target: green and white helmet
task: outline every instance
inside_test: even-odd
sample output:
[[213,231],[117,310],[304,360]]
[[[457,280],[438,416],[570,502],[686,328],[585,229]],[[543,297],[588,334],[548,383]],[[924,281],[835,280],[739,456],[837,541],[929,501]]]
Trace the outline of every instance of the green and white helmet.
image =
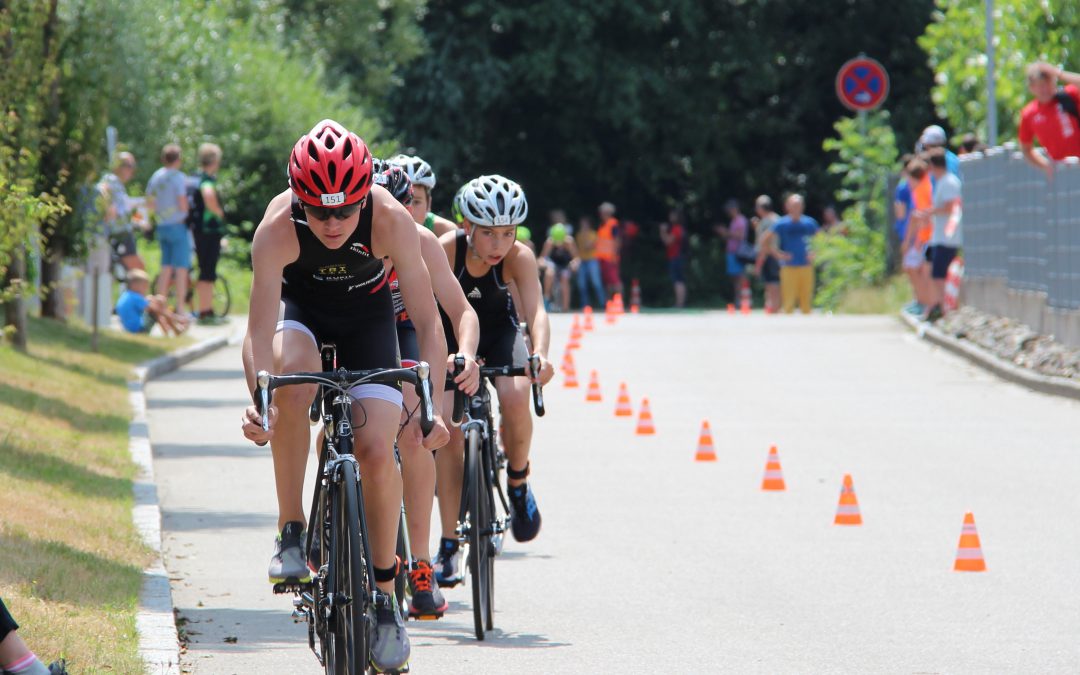
[[413,185],[420,185],[432,190],[436,184],[436,177],[429,163],[417,156],[412,156],[399,154],[387,160],[392,164],[399,166],[405,171]]
[[461,189],[455,199],[455,203],[464,218],[477,225],[487,227],[497,227],[518,225],[525,221],[528,213],[528,204],[522,187],[516,182],[499,175],[486,175],[471,180]]

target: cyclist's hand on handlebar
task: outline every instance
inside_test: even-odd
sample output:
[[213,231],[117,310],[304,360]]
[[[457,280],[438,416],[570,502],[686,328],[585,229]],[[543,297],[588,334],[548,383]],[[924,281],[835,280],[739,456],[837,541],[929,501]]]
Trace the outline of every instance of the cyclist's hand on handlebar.
[[535,383],[542,385],[548,384],[552,379],[554,375],[554,368],[551,362],[541,354],[537,353],[535,356],[539,357],[540,365],[538,377],[532,380]]
[[455,357],[460,356],[464,359],[464,366],[463,371],[454,378],[454,381],[462,392],[470,396],[475,395],[479,388],[479,384],[480,374],[479,367],[475,359],[465,354],[450,354],[448,357],[448,372],[453,373]]
[[[447,445],[450,439],[450,434],[445,423],[440,415],[436,415],[434,419],[434,425],[427,437],[423,439],[422,443],[424,448],[431,450],[437,450]],[[420,432],[418,424],[416,428],[418,433]]]
[[256,443],[264,444],[272,438],[278,411],[276,406],[272,404],[269,407],[268,421],[269,431],[264,431],[262,427],[262,416],[255,405],[248,406],[244,414],[242,421],[242,429],[245,437],[249,440]]

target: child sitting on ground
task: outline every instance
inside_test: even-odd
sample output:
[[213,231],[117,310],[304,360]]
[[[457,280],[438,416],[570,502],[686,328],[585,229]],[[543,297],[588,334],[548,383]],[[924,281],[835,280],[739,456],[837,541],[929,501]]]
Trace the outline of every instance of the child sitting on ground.
[[116,311],[125,330],[132,333],[148,333],[156,323],[166,335],[172,334],[178,335],[188,328],[189,320],[170,310],[167,305],[165,298],[159,295],[147,296],[149,288],[149,277],[143,270],[134,269],[127,271],[127,288],[120,296],[117,302]]

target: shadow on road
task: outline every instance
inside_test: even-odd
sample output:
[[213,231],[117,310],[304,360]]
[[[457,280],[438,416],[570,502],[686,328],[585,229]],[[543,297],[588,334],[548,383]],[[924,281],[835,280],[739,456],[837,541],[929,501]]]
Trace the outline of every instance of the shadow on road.
[[235,381],[244,379],[244,372],[240,369],[212,369],[184,368],[161,378],[160,381],[165,382],[199,381],[208,380],[231,380]]
[[[237,458],[258,457],[270,457],[270,451],[268,447],[260,447],[248,442],[240,442],[236,444],[172,444],[168,443],[154,444],[153,449],[156,459],[180,459],[204,457],[220,458],[225,457]],[[242,438],[239,429],[239,424],[237,424],[237,438]]]
[[231,512],[215,511],[192,511],[162,510],[162,522],[165,529],[169,531],[187,531],[233,529],[249,529],[254,528],[272,530],[276,527],[277,519],[276,515],[261,513]]
[[177,609],[177,625],[188,638],[188,648],[194,651],[200,643],[217,651],[232,652],[245,652],[262,651],[269,645],[307,645],[306,625],[292,623],[289,610],[283,605],[283,610],[270,610],[181,607]]
[[147,402],[147,409],[193,408],[207,409],[222,408],[235,408],[240,412],[251,402],[246,399],[241,398],[233,399],[199,399],[187,398],[185,399],[152,399]]

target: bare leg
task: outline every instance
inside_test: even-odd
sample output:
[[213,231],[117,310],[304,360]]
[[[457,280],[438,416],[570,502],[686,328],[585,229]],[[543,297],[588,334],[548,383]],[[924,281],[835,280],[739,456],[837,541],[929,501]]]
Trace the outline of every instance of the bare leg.
[[[280,531],[288,521],[306,522],[303,505],[303,487],[310,441],[309,410],[316,391],[315,385],[293,385],[275,390],[273,401],[278,410],[278,417],[271,445],[279,510],[278,527]],[[284,330],[275,335],[273,345],[275,370],[279,373],[302,371],[308,372],[322,370],[318,351],[309,336],[296,330]]]
[[[496,386],[502,418],[503,434],[503,441],[507,456],[509,469],[524,470],[529,462],[529,454],[532,436],[533,422],[529,407],[530,399],[530,384],[526,377],[497,378]],[[522,484],[525,480],[508,479],[508,485],[515,486]]]
[[15,630],[11,630],[0,644],[0,668],[22,659],[31,654],[31,651]]
[[177,268],[176,273],[177,303],[177,312],[185,315],[187,293],[189,285],[189,269]]
[[438,497],[443,538],[456,539],[456,529],[459,512],[464,469],[464,437],[459,427],[455,427],[451,430],[451,437],[448,445],[437,451],[435,459],[437,469],[436,476]]
[[681,308],[685,307],[687,291],[685,282],[675,282],[674,287],[676,307]]
[[199,314],[212,311],[212,292],[214,282],[201,280],[196,282],[196,289],[198,298]]
[[[354,403],[354,420],[366,420],[366,425],[353,429],[357,439],[354,449],[363,478],[364,505],[367,525],[371,539],[373,563],[376,568],[385,569],[395,567],[400,508],[402,497],[402,480],[393,457],[393,446],[401,413],[398,405],[379,399],[367,398]],[[394,591],[394,582],[392,578],[389,582],[378,582],[379,588],[390,595]]]
[[146,269],[145,264],[141,257],[135,254],[122,256],[120,260],[126,270],[137,269],[144,270]]
[[[423,447],[407,428],[398,438],[398,447],[401,457],[404,498],[408,524],[408,531],[411,554],[416,559],[431,562],[429,552],[431,515],[434,499],[436,476],[436,466],[434,457],[431,451]],[[405,409],[411,411],[417,407],[418,399],[413,389],[405,387],[403,391]]]
[[172,281],[174,267],[168,266],[163,266],[161,269],[158,280],[157,288],[155,289],[156,294],[167,298],[169,287]]
[[571,279],[569,270],[566,270],[561,273],[560,280],[560,284],[561,307],[562,311],[569,311],[570,307],[570,283]]

